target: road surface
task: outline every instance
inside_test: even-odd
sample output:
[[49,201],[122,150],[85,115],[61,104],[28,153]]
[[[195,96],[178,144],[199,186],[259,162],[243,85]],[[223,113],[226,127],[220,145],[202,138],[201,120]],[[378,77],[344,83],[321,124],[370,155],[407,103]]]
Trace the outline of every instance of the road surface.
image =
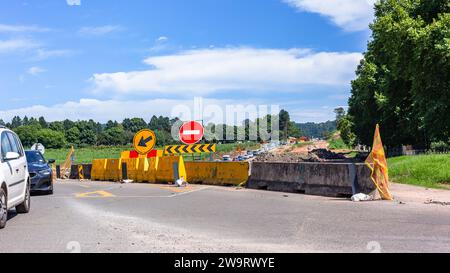
[[41,195],[33,196],[31,213],[17,216],[12,210],[6,229],[0,231],[0,252],[371,252],[450,252],[450,206],[413,201],[405,203],[380,201],[353,203],[345,199],[328,198],[295,194],[198,185],[192,185],[184,189],[163,185],[137,184],[118,184],[107,182],[88,182],[69,181],[56,183],[54,196]]

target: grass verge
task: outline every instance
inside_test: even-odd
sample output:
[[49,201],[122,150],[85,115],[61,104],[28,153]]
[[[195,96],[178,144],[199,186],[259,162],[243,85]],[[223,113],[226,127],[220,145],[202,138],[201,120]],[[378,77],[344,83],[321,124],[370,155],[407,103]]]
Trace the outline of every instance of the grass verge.
[[404,156],[396,157],[388,159],[389,173],[390,179],[392,182],[415,185],[432,188],[448,189],[448,185],[450,184],[450,154],[426,154],[428,155]]

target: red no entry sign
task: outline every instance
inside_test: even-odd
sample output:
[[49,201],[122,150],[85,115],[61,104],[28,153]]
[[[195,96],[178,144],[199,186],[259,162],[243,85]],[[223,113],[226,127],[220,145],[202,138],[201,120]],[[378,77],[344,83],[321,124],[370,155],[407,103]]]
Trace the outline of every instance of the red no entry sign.
[[194,121],[190,121],[183,124],[180,129],[179,136],[181,141],[186,144],[191,145],[189,144],[194,144],[200,141],[202,138],[204,134],[204,130],[202,125],[198,122]]

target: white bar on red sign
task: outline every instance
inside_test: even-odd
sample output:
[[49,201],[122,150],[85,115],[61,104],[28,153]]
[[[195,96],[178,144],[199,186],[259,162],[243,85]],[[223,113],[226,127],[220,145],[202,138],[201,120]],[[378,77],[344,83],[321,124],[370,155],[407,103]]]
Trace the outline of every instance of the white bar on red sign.
[[200,134],[200,130],[186,130],[181,134],[186,135],[196,135]]

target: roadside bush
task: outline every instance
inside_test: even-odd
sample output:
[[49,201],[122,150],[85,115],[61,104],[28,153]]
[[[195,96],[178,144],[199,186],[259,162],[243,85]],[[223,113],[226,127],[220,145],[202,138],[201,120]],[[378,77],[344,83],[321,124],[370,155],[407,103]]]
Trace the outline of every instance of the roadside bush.
[[15,128],[14,131],[19,137],[24,147],[31,147],[38,139],[38,133],[41,128],[38,126],[22,126]]
[[46,148],[55,149],[64,147],[66,142],[64,134],[61,132],[54,131],[50,129],[42,129],[37,132],[37,138],[38,142],[42,143]]
[[446,152],[450,150],[449,144],[443,141],[438,141],[440,142],[435,142],[431,143],[431,150],[434,152]]

